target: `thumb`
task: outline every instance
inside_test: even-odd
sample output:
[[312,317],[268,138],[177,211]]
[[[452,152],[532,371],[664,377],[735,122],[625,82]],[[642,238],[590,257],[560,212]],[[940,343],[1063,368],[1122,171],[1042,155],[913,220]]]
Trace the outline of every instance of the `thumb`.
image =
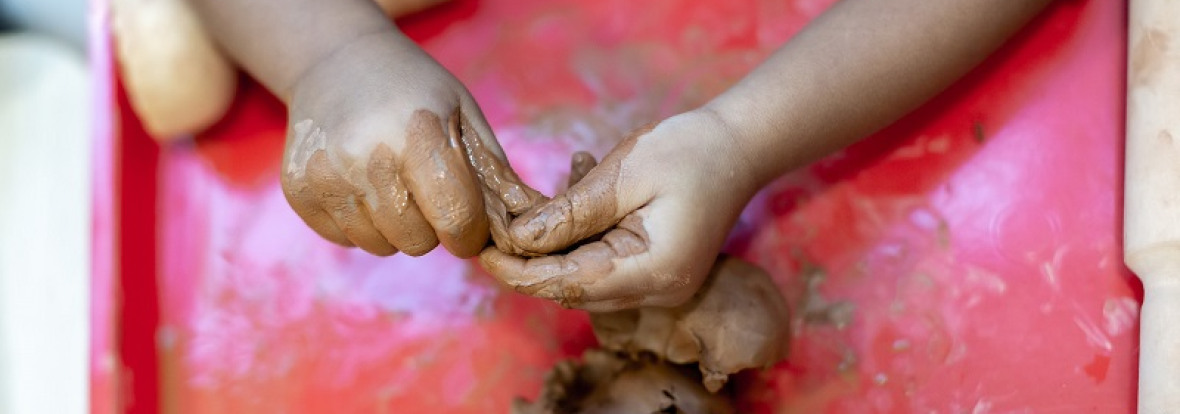
[[566,188],[572,187],[584,178],[597,164],[597,162],[593,155],[584,151],[579,151],[574,153],[571,159],[571,167]]
[[[587,158],[587,154],[576,154],[571,174],[571,187],[563,194],[541,204],[512,221],[508,231],[514,246],[527,253],[543,255],[562,250],[580,241],[602,233],[616,224],[627,214],[641,205],[620,205],[618,190],[622,160],[634,144],[634,139],[625,141],[598,166],[593,167],[593,157]],[[590,170],[582,179],[578,180],[586,169]]]

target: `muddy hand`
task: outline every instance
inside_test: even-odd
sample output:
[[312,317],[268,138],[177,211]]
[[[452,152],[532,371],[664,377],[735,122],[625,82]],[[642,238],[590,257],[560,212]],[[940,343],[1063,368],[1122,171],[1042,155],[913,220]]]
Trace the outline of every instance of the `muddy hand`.
[[[475,168],[481,181],[484,185],[484,204],[487,211],[491,236],[494,246],[506,254],[522,256],[539,256],[537,254],[522,250],[513,243],[508,233],[508,227],[513,219],[549,199],[522,182],[512,169],[501,158],[492,156],[480,143],[478,136],[469,137],[465,135],[465,142],[471,142],[467,147],[470,161]],[[582,151],[574,153],[571,159],[571,169],[567,187],[572,186],[583,178],[597,163],[593,155]]]
[[692,111],[632,133],[570,189],[513,220],[507,229],[511,245],[520,251],[541,257],[528,258],[495,249],[484,249],[480,261],[491,274],[522,293],[555,300],[566,306],[601,311],[648,306],[675,306],[690,297],[706,276],[728,231],[756,187],[729,145],[728,131],[710,116]]
[[[491,237],[495,247],[508,254],[521,255],[526,253],[515,246],[508,236],[508,225],[514,218],[546,200],[542,194],[523,183],[501,153],[492,151],[477,130],[470,128],[465,124],[463,130],[463,144],[466,150],[469,163],[473,167],[482,186],[482,197]],[[594,162],[591,155],[589,161]]]
[[[488,242],[489,224],[484,203],[485,185],[495,190],[510,211],[520,210],[516,204],[530,204],[538,195],[530,189],[514,187],[519,181],[508,167],[501,150],[476,103],[461,84],[415,45],[378,36],[360,37],[302,76],[292,89],[289,127],[281,181],[288,201],[308,226],[327,239],[345,246],[357,246],[375,255],[390,255],[400,251],[410,255],[423,255],[440,244],[453,254],[464,258],[476,255]],[[468,157],[471,147],[477,148],[477,161]]]

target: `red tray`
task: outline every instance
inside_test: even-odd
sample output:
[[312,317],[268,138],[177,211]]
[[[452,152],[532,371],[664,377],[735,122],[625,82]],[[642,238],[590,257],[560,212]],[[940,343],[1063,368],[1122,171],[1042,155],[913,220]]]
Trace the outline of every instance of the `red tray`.
[[[1119,1],[1059,1],[987,62],[923,108],[856,146],[779,180],[750,204],[726,249],[767,267],[792,305],[794,341],[790,359],[764,372],[741,375],[734,390],[745,413],[1132,413],[1135,407],[1138,311],[1142,289],[1121,263],[1121,176],[1126,6]],[[160,148],[146,137],[114,78],[103,14],[93,42],[100,83],[100,120],[112,120],[115,128],[101,128],[96,145],[94,323],[92,370],[93,412],[505,412],[513,396],[535,396],[547,367],[594,344],[585,315],[500,289],[474,262],[454,259],[441,250],[421,258],[378,258],[323,242],[300,222],[280,194],[277,170],[284,131],[284,109],[258,86],[247,82],[227,119],[195,140]],[[829,0],[689,1],[458,0],[402,22],[406,31],[470,87],[524,179],[551,194],[566,170],[569,152],[584,148],[601,155],[628,129],[698,105],[728,86],[833,2]]]

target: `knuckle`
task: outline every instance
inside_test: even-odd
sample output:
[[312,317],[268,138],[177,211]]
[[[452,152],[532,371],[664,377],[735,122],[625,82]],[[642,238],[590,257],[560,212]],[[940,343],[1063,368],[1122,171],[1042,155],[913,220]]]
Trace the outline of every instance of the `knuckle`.
[[400,250],[408,256],[417,257],[424,255],[435,249],[438,245],[437,239],[429,238],[428,239],[421,241],[410,243],[403,246],[398,246]]
[[397,250],[391,246],[385,243],[378,243],[368,243],[358,246],[369,253],[377,256],[386,257],[391,256],[397,252]]

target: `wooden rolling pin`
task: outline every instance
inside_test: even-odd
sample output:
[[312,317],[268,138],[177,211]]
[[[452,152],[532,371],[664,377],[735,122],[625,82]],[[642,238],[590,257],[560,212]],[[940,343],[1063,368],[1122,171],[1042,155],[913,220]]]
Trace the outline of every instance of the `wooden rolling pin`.
[[1176,143],[1180,136],[1180,0],[1132,0],[1129,11],[1127,91],[1124,258],[1126,264],[1143,281],[1145,296],[1141,312],[1139,378],[1139,414],[1180,413],[1180,144]]

